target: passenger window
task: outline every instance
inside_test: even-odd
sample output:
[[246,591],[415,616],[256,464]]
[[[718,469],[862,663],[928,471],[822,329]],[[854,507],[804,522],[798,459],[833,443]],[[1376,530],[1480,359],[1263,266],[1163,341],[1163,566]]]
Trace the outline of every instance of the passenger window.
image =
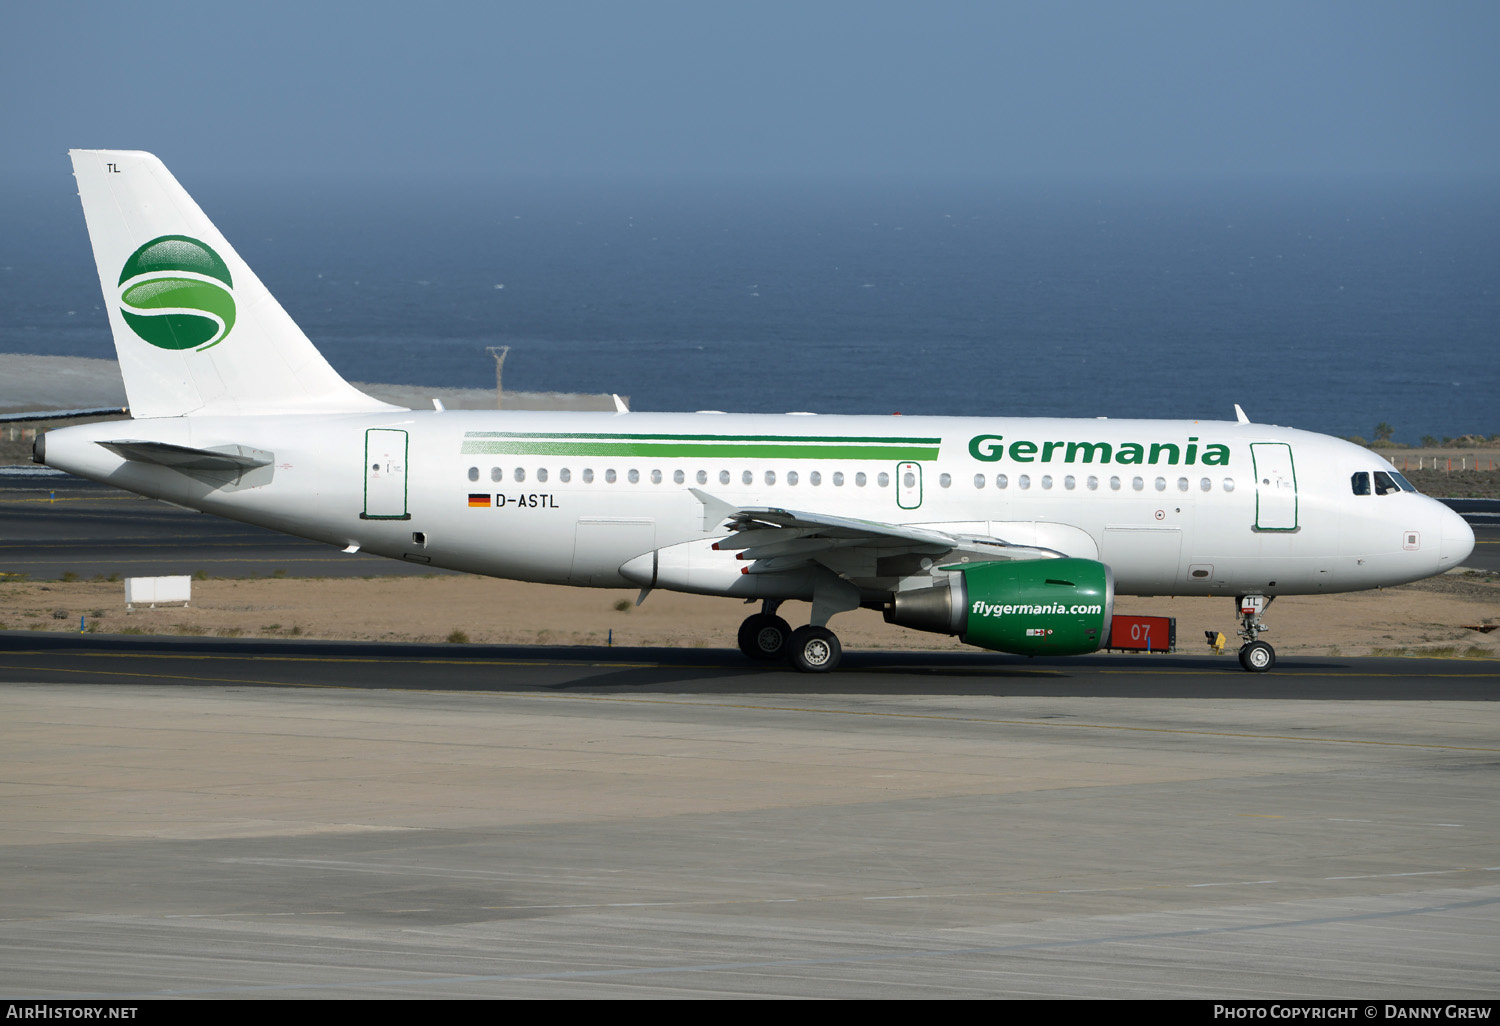
[[889,486],[890,482],[889,474],[885,472],[881,472],[878,476],[878,486],[881,488],[885,488]]
[[729,471],[725,470],[721,470],[719,476],[720,485],[729,485],[731,481],[731,476]]
[[662,472],[658,469],[652,469],[650,476],[651,482],[654,484],[660,484],[662,481]]
[[1355,472],[1351,478],[1351,487],[1354,495],[1362,496],[1370,494],[1369,476],[1367,472]]
[[986,482],[986,477],[982,474],[976,474],[974,478],[974,487],[977,489],[984,489]]
[[999,489],[1006,489],[1008,486],[1008,475],[1004,474],[999,474],[996,478],[996,487]]
[[589,484],[593,483],[594,479],[594,471],[590,468],[585,468],[582,472],[582,479],[584,483]]
[[696,480],[699,485],[703,485],[707,483],[708,479],[708,476],[706,471],[700,469],[696,475]]
[[1023,474],[1018,476],[1017,482],[1020,489],[1029,489],[1031,482],[1028,474]]
[[786,476],[786,484],[793,486],[797,485],[799,481],[799,477],[797,471],[789,471]]
[[569,468],[561,468],[559,471],[559,480],[563,483],[568,483],[571,479],[571,472]]
[[524,482],[525,478],[525,470],[522,468],[516,468],[513,475],[516,482]]
[[616,482],[617,478],[617,473],[613,468],[605,470],[605,479],[606,483],[612,484]]
[[832,476],[832,482],[835,487],[842,487],[844,484],[844,474],[840,471],[835,471]]
[[749,470],[745,470],[742,474],[742,483],[747,486],[753,484],[753,472]]
[[863,472],[856,472],[854,484],[859,487],[864,487],[866,484],[866,474]]
[[503,481],[504,475],[503,469],[498,467],[492,467],[490,474],[491,482],[499,482]]
[[809,475],[809,481],[811,485],[816,486],[821,485],[821,473],[818,471],[812,471]]
[[548,471],[544,468],[537,469],[537,481],[544,484],[548,479]]
[[638,483],[640,479],[639,471],[636,469],[629,469],[627,477],[629,483],[634,484]]
[[679,469],[674,471],[673,478],[674,483],[680,485],[685,483],[685,472]]
[[479,469],[476,465],[475,467],[470,467],[468,471],[468,479],[471,481],[479,481]]
[[776,484],[776,472],[769,470],[765,472],[764,479],[767,486]]

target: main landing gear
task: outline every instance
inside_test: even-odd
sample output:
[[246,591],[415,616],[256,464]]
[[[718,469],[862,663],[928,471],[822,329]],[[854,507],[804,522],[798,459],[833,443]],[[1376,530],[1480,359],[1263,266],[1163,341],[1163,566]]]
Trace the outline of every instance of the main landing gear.
[[811,624],[792,630],[787,622],[776,614],[780,600],[765,600],[761,611],[746,618],[739,628],[738,642],[741,652],[752,660],[770,662],[784,659],[801,672],[817,673],[833,671],[841,660],[842,650],[837,636],[828,628]]
[[763,661],[774,661],[784,658],[787,641],[792,632],[789,623],[774,613],[780,602],[768,600],[763,603],[762,612],[750,616],[743,621],[738,631],[738,644],[742,653],[752,660]]
[[1237,603],[1241,624],[1238,634],[1245,641],[1239,652],[1239,662],[1246,671],[1260,673],[1269,671],[1275,664],[1275,651],[1271,645],[1258,639],[1259,634],[1269,629],[1261,620],[1261,615],[1275,599],[1260,595],[1249,595],[1238,598]]

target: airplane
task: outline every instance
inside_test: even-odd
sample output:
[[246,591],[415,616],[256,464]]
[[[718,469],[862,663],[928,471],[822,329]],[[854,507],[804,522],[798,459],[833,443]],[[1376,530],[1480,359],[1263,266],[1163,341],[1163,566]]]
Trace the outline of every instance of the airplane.
[[[1411,486],[1392,465],[1357,444],[1305,431],[1252,423],[1236,405],[1236,421],[726,414],[411,410],[375,400],[339,376],[156,156],[138,151],[72,150],[72,161],[133,419],[56,428],[36,440],[34,461],[143,495],[355,551],[501,578],[598,588],[664,589],[761,603],[738,629],[738,646],[749,658],[816,673],[834,670],[843,652],[829,619],[858,606],[882,610],[888,623],[953,636],[981,648],[1033,657],[1090,653],[1108,644],[1115,596],[1222,596],[1234,600],[1243,668],[1264,673],[1276,663],[1262,615],[1277,596],[1353,592],[1419,580],[1458,566],[1473,551],[1474,533],[1461,517]],[[788,600],[811,603],[809,622],[795,629],[777,613]]]

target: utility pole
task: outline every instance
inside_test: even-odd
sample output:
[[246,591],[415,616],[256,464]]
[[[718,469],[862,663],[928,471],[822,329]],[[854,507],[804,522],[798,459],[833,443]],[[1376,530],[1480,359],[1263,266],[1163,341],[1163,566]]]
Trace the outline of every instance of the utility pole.
[[510,346],[488,346],[487,351],[494,357],[496,368],[496,409],[503,409],[503,396],[502,373],[504,360],[510,350]]

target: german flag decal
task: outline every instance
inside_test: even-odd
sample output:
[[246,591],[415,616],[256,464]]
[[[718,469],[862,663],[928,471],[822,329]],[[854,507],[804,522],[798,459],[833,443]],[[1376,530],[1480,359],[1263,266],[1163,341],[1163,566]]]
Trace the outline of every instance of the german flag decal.
[[486,494],[470,493],[468,497],[468,505],[471,507],[490,507],[492,503],[492,495]]

